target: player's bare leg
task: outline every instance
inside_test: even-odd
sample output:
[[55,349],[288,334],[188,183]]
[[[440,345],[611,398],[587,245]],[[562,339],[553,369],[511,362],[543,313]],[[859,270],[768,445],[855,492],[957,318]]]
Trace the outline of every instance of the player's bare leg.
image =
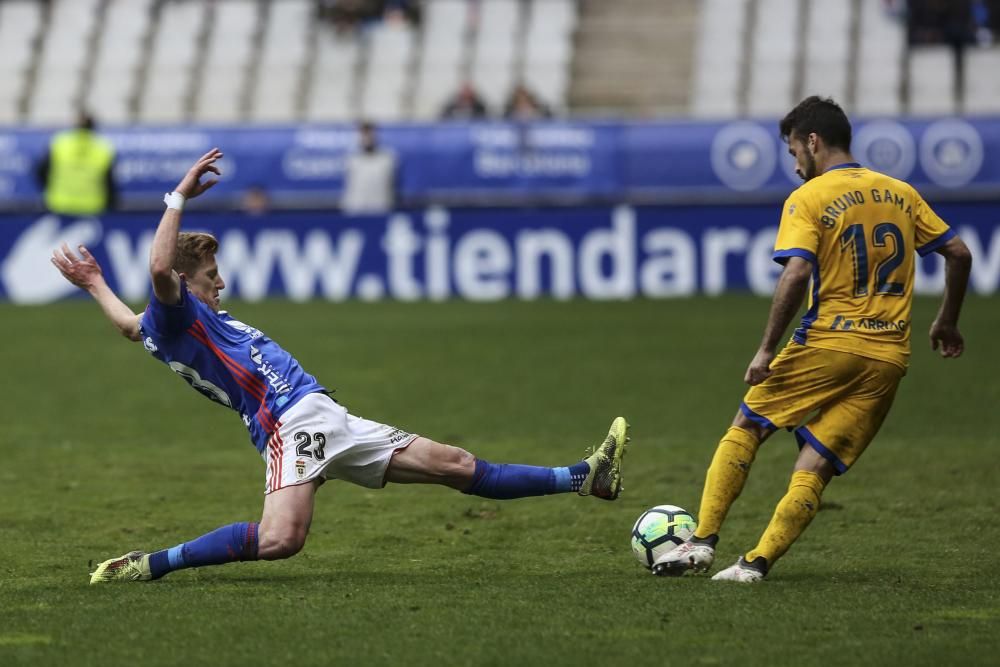
[[309,531],[313,514],[315,493],[320,483],[318,479],[308,483],[286,487],[266,495],[259,530],[257,558],[264,560],[277,560],[292,557],[303,548]]
[[391,459],[387,469],[385,478],[387,482],[404,483],[437,484],[464,491],[471,485],[475,471],[475,456],[461,448],[436,442],[425,437],[418,437],[406,447],[395,452]]
[[418,437],[410,445],[394,454],[388,466],[385,478],[387,482],[440,484],[469,494],[496,499],[509,499],[576,491],[581,495],[592,495],[609,500],[616,499],[621,489],[621,466],[628,439],[628,424],[620,416],[613,423],[608,435],[600,445],[591,449],[588,458],[571,466],[555,468],[512,464],[494,464],[477,458],[463,449]]

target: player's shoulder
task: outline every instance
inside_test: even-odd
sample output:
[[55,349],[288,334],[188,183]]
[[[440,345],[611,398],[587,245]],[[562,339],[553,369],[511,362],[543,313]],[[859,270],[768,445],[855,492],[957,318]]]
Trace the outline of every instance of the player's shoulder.
[[819,205],[823,190],[823,185],[817,184],[818,178],[814,178],[801,184],[789,194],[784,203],[784,211],[789,215],[793,215],[798,211],[804,213],[812,210]]
[[894,193],[897,193],[904,196],[909,195],[913,197],[920,197],[919,193],[916,188],[906,181],[894,177],[885,173],[869,169],[865,169],[865,186],[872,188],[879,188],[883,190],[887,189]]

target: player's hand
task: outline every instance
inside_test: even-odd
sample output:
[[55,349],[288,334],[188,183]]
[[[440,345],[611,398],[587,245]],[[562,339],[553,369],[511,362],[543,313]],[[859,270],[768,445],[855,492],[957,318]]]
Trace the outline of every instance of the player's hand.
[[957,358],[964,352],[964,340],[956,325],[948,324],[935,320],[930,329],[930,337],[931,345],[933,350],[938,350],[943,358]]
[[744,380],[748,384],[752,386],[758,385],[771,375],[770,366],[775,357],[775,352],[768,350],[760,349],[755,355],[746,372]]
[[219,179],[211,178],[201,183],[201,177],[210,172],[221,176],[221,172],[214,163],[225,155],[218,148],[214,148],[199,159],[190,169],[174,190],[186,199],[191,199],[200,195],[217,183]]
[[60,249],[54,250],[51,261],[68,281],[81,289],[88,290],[103,279],[102,269],[87,249],[82,245],[78,246],[81,257],[77,258],[65,242]]

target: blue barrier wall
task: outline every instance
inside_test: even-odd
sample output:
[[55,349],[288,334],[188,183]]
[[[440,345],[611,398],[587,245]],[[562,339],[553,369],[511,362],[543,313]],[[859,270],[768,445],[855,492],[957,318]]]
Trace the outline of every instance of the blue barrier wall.
[[[539,123],[525,126],[503,123],[397,125],[381,128],[382,142],[400,156],[399,189],[403,202],[410,205],[444,204],[565,203],[666,203],[781,200],[799,183],[791,159],[777,136],[777,121],[716,123],[676,121],[668,122]],[[195,158],[213,146],[221,146],[227,153],[223,166],[226,183],[214,192],[212,202],[231,204],[251,185],[265,185],[280,206],[327,207],[337,203],[343,184],[345,156],[355,148],[356,132],[349,126],[306,127],[110,129],[107,133],[119,150],[116,173],[126,205],[156,208],[163,192],[171,190]],[[854,152],[862,164],[911,182],[928,198],[957,200],[1000,196],[1000,161],[984,157],[1000,154],[1000,118],[959,119],[949,118],[929,120],[873,120],[855,122]],[[39,200],[33,173],[51,135],[45,130],[0,129],[0,209],[36,207]]]
[[[334,213],[284,212],[262,218],[230,213],[186,213],[185,229],[212,231],[221,241],[218,263],[228,285],[224,296],[255,300],[275,295],[295,299],[462,299],[477,300],[553,298],[623,299],[636,297],[665,298],[743,289],[769,295],[780,268],[770,260],[780,207],[771,205],[713,206],[572,207],[549,209],[430,209],[387,216],[347,218]],[[156,213],[111,214],[100,219],[65,220],[52,215],[12,216],[0,219],[0,298],[22,303],[44,303],[79,293],[49,263],[50,253],[62,242],[87,245],[104,267],[110,285],[129,301],[144,301],[149,293],[148,255],[158,217]],[[975,257],[971,289],[983,295],[1000,290],[1000,204],[943,204],[936,210],[963,235]],[[935,254],[918,262],[915,291],[934,294],[943,288],[943,260]]]

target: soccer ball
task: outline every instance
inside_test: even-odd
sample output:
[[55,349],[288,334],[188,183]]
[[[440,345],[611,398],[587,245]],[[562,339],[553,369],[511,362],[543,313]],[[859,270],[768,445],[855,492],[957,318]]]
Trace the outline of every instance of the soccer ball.
[[632,528],[631,543],[632,551],[643,566],[651,568],[656,559],[693,536],[696,525],[694,517],[684,509],[671,505],[658,505],[644,512],[638,519]]

